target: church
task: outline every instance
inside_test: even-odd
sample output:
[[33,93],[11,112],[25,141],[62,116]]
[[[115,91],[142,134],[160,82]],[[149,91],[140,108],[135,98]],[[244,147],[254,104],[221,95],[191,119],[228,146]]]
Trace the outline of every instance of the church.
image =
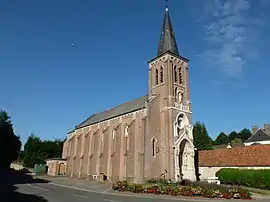
[[195,174],[194,157],[195,153],[193,144],[192,109],[190,98],[188,68],[188,59],[180,55],[177,45],[171,21],[168,7],[166,6],[165,14],[158,48],[156,56],[148,62],[149,67],[148,70],[149,85],[147,94],[134,100],[124,103],[109,110],[94,114],[75,127],[72,131],[67,134],[67,139],[64,143],[62,157],[66,159],[66,174],[72,177],[87,179],[91,179],[103,173],[110,181],[121,180],[130,180],[137,182],[147,179],[161,178],[175,180],[185,179],[196,180]]

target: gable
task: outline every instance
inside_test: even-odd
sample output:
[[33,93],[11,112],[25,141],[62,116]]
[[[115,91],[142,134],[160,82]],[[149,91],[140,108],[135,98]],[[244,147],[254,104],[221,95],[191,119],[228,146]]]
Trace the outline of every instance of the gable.
[[148,95],[144,95],[146,96],[143,96],[134,100],[130,101],[120,105],[109,110],[94,114],[84,121],[77,126],[76,125],[76,129],[80,128],[97,123],[113,118],[129,113],[135,111],[145,108],[145,103],[148,99]]
[[260,129],[258,131],[248,139],[245,141],[245,143],[252,142],[265,141],[270,140],[270,136],[267,134],[266,134],[264,130]]

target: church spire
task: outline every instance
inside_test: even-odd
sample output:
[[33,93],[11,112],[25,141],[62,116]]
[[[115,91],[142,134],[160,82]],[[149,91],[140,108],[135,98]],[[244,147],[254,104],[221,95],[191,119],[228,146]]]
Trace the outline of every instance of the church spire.
[[166,0],[165,13],[165,15],[162,30],[160,38],[159,46],[157,56],[159,56],[166,52],[169,52],[179,55],[179,54],[176,42],[175,36],[172,25],[169,13],[168,4],[168,0]]

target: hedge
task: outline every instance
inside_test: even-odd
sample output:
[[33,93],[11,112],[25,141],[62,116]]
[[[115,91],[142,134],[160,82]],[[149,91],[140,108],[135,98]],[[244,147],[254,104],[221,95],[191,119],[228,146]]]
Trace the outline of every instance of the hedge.
[[257,169],[259,170],[251,169],[239,169],[225,168],[221,168],[216,174],[216,178],[217,176],[222,184],[236,185],[249,187],[253,188],[257,188],[270,190],[270,169]]

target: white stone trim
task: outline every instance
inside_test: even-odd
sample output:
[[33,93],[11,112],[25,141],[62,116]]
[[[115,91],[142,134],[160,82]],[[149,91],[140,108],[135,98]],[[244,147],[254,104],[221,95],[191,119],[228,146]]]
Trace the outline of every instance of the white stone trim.
[[161,112],[167,110],[173,109],[181,112],[185,112],[191,114],[193,113],[190,111],[181,110],[181,109],[174,107],[166,107],[162,110],[161,111]]

